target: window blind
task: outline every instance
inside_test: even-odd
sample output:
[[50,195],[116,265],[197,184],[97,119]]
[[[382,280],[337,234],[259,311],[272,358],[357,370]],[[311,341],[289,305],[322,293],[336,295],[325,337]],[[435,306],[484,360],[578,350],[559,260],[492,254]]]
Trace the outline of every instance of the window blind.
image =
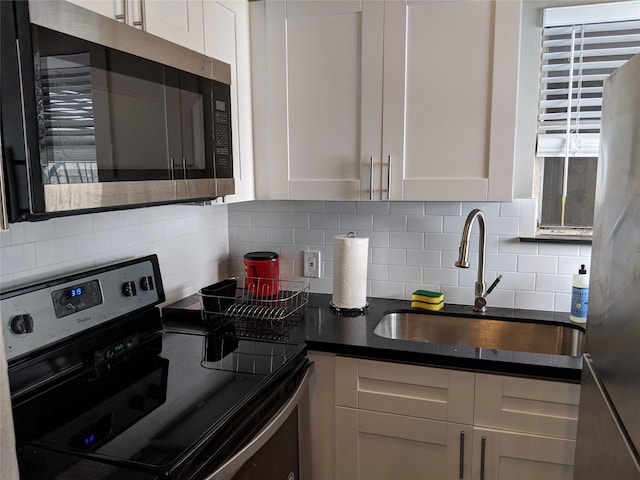
[[599,139],[603,88],[604,80],[629,59],[640,52],[640,1],[632,1],[578,6],[549,8],[544,10],[538,127],[537,157],[597,157],[599,152]]

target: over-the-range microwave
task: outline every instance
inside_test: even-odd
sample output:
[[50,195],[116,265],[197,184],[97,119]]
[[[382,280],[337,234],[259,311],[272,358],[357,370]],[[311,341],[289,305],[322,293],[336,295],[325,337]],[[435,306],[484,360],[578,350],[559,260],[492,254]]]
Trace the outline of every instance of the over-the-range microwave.
[[37,220],[56,216],[132,207],[207,200],[234,193],[231,132],[230,71],[229,65],[62,0],[41,1],[0,1],[1,39],[1,73],[0,126],[4,221]]

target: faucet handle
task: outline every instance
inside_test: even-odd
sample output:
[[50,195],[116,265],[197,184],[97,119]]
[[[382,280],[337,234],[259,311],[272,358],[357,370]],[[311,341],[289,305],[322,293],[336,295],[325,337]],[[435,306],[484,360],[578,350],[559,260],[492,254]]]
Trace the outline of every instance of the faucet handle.
[[499,275],[490,286],[486,292],[485,296],[486,295],[489,295],[494,289],[501,280],[502,279],[502,275]]

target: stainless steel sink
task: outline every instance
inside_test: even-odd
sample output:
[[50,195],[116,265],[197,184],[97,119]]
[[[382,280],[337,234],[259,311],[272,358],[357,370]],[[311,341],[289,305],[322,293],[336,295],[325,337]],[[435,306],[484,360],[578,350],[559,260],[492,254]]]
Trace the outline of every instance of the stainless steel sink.
[[584,348],[584,333],[579,327],[568,324],[538,323],[526,321],[503,320],[492,318],[457,317],[437,314],[410,312],[388,312],[373,330],[375,335],[392,339],[485,348],[491,349],[574,356],[581,356]]

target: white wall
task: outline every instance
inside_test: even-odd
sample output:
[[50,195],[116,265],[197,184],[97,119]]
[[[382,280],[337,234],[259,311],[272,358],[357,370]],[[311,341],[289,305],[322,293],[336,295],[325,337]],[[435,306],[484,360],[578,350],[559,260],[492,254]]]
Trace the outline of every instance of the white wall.
[[368,295],[389,298],[407,299],[416,288],[425,288],[442,291],[446,302],[472,305],[477,271],[478,227],[473,227],[469,270],[454,267],[464,221],[470,209],[481,208],[487,217],[486,283],[492,282],[499,273],[503,275],[502,281],[488,298],[488,306],[569,312],[570,308],[571,276],[582,262],[589,267],[591,246],[519,242],[519,235],[534,235],[536,201],[523,199],[504,203],[418,202],[362,202],[258,201],[229,205],[230,270],[232,275],[243,275],[242,255],[250,251],[269,250],[281,255],[281,274],[285,276],[302,276],[302,251],[308,249],[321,251],[322,279],[311,279],[311,292],[332,293],[333,236],[354,231],[358,236],[369,237]]
[[11,225],[9,231],[0,231],[0,291],[79,270],[129,258],[157,253],[168,302],[177,300],[195,292],[200,288],[228,276],[228,222],[226,205],[203,206],[189,205],[171,205],[58,218],[40,222],[22,222]]

